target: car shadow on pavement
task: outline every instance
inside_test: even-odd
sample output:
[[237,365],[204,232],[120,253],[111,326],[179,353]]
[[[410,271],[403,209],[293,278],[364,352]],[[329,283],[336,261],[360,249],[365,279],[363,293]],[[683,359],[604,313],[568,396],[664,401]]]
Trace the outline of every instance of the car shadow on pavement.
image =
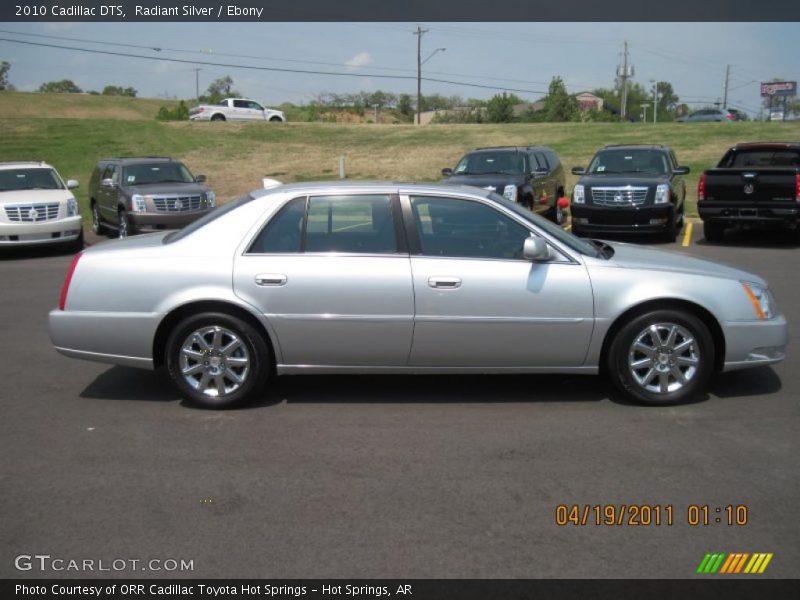
[[756,368],[730,372],[718,375],[711,385],[711,391],[720,398],[729,398],[753,396],[764,396],[777,393],[781,390],[782,386],[780,378],[770,366],[765,366]]
[[51,258],[57,256],[73,256],[76,252],[75,248],[60,244],[24,247],[0,247],[0,261],[6,261],[45,258]]
[[794,250],[800,245],[800,236],[797,231],[789,230],[754,230],[736,228],[726,231],[723,240],[716,242],[709,242],[703,236],[694,243],[700,246],[714,246],[744,248],[768,248]]
[[162,372],[137,369],[120,366],[113,366],[99,375],[79,394],[80,398],[110,400],[135,400],[161,402],[180,400],[180,396],[168,378]]

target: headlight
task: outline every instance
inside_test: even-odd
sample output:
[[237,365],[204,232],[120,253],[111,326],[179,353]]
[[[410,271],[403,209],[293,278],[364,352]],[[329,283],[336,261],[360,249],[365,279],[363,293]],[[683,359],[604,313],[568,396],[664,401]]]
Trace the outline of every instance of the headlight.
[[771,319],[775,316],[775,305],[772,296],[767,288],[757,284],[749,282],[741,282],[745,293],[748,297],[758,318],[762,320]]
[[78,203],[74,197],[67,198],[67,216],[70,217],[79,215]]
[[668,184],[659,184],[656,189],[655,200],[655,204],[665,204],[669,203],[671,198],[671,194],[670,189]]
[[131,207],[133,212],[146,212],[146,207],[145,196],[137,194],[134,194],[131,199],[132,201]]
[[573,203],[578,204],[585,204],[585,192],[584,185],[575,185],[573,191]]
[[208,191],[206,195],[207,205],[209,207],[215,207],[216,205],[216,200],[215,193],[212,191]]
[[516,185],[506,185],[502,195],[507,199],[513,202],[517,201],[518,190]]

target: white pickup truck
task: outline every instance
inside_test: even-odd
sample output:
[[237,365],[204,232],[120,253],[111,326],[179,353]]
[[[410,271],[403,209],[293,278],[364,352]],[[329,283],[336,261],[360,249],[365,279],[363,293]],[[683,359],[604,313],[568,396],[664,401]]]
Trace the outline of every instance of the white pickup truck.
[[263,107],[260,103],[252,100],[239,98],[228,98],[215,105],[201,105],[193,107],[189,110],[189,120],[194,121],[226,121],[253,120],[275,122],[286,122],[284,112]]

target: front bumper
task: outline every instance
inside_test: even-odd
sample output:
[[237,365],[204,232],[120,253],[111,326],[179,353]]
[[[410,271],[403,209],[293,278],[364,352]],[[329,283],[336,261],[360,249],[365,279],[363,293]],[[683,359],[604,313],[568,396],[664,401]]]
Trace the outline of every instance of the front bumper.
[[189,224],[213,210],[213,208],[207,208],[189,212],[173,213],[128,213],[137,230],[142,231],[153,231],[169,229],[179,229]]
[[783,315],[779,315],[770,320],[756,321],[739,321],[722,323],[726,347],[726,352],[723,371],[731,371],[740,369],[749,368],[781,362],[785,357],[786,346],[788,342],[788,325]]
[[80,236],[82,229],[82,219],[79,215],[60,219],[35,223],[0,223],[0,246],[11,246],[34,245],[69,242],[75,240]]
[[666,205],[618,208],[605,206],[601,207],[589,205],[572,203],[570,207],[572,218],[573,229],[578,229],[582,231],[599,231],[611,233],[629,233],[633,232],[652,233],[664,230],[674,217],[674,206],[670,204]]

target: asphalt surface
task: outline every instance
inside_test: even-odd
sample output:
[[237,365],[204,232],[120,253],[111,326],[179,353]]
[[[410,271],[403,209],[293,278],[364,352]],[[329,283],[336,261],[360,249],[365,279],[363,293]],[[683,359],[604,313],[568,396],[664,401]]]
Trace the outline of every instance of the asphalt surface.
[[[762,577],[797,577],[800,558],[798,443],[800,439],[800,353],[792,343],[788,360],[778,366],[722,375],[701,402],[671,408],[648,408],[621,403],[601,378],[572,376],[313,376],[280,378],[265,400],[237,411],[209,412],[185,406],[162,374],[67,359],[53,351],[47,334],[46,313],[56,304],[70,255],[38,251],[3,253],[0,259],[0,362],[4,376],[0,405],[0,577],[173,576],[199,577],[456,578],[693,577],[706,552],[768,552],[774,555]],[[686,243],[662,246],[726,262],[757,272],[769,280],[797,341],[800,322],[800,254],[794,234],[733,235],[724,245],[706,245],[697,226]],[[558,505],[673,505],[673,526],[556,526]],[[116,572],[18,571],[13,564],[16,556],[36,554],[68,560],[193,560],[192,572],[141,571],[141,566]],[[724,524],[726,505],[748,506],[746,526]],[[709,505],[709,526],[688,525],[688,505]]]

